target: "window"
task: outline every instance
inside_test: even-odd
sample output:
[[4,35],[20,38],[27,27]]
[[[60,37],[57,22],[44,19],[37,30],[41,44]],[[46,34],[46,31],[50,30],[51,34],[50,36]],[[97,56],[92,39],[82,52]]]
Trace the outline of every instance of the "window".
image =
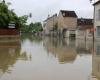
[[100,55],[100,45],[97,45],[97,48],[96,55]]
[[100,20],[100,8],[98,11],[98,20]]
[[97,21],[100,20],[100,9],[96,11],[96,19]]
[[97,36],[100,37],[100,26],[97,26]]

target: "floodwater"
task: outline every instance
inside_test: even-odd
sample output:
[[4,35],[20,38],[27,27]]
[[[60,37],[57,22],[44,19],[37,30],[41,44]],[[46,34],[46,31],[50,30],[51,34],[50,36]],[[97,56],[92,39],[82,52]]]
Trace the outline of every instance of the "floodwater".
[[[52,38],[44,37],[42,38],[30,35],[25,35],[27,34],[23,35],[20,38],[16,39],[10,38],[3,40],[4,39],[0,39],[0,80],[100,80],[100,60],[99,55],[100,51],[100,47],[99,43],[98,43],[94,45],[93,44],[92,40],[87,41],[79,39],[76,40],[72,39],[65,38],[65,39]],[[93,59],[92,57],[93,54]],[[98,79],[93,79],[96,78]]]

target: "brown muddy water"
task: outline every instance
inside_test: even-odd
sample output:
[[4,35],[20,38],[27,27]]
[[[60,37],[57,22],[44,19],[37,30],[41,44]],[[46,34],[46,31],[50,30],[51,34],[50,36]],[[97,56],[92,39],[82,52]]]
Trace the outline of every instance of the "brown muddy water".
[[[100,51],[100,47],[99,43],[96,43],[93,47],[93,41],[87,41],[79,39],[73,40],[75,39],[67,39],[69,38],[63,39],[51,38],[45,37],[43,38],[37,37],[30,35],[22,35],[21,38],[16,39],[16,40],[9,38],[5,40],[1,39],[0,40],[0,80],[100,80],[100,59],[99,55]],[[92,57],[93,54],[93,59]],[[93,78],[98,78],[96,79]]]

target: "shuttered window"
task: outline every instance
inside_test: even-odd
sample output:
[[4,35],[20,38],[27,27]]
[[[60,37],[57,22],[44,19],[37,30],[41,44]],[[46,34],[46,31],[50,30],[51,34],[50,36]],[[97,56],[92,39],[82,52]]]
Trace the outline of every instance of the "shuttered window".
[[96,21],[99,21],[100,19],[100,10],[99,8],[96,12],[96,16],[95,14],[96,18]]
[[97,36],[100,37],[100,26],[97,26]]
[[100,8],[98,11],[98,20],[100,20]]

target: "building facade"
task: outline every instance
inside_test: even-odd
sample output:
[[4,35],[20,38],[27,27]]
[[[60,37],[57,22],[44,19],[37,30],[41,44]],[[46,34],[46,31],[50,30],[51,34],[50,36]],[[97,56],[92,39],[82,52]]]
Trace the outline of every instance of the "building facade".
[[97,41],[96,41],[94,46],[94,50],[92,58],[92,73],[93,77],[97,78],[94,80],[100,80],[100,43]]
[[50,17],[48,15],[48,17],[44,22],[43,31],[44,29],[44,34],[49,35],[53,30],[56,26],[57,24],[57,14],[54,15]]
[[94,4],[94,27],[95,31],[94,36],[96,40],[100,40],[100,0],[95,3]]
[[93,19],[79,18],[77,21],[77,27],[76,34],[76,38],[85,39],[83,40],[87,39],[91,39],[92,41],[93,37]]
[[75,36],[75,32],[77,25],[77,16],[75,12],[73,11],[60,10],[58,17],[58,28],[61,34],[62,33],[64,36],[65,37]]

